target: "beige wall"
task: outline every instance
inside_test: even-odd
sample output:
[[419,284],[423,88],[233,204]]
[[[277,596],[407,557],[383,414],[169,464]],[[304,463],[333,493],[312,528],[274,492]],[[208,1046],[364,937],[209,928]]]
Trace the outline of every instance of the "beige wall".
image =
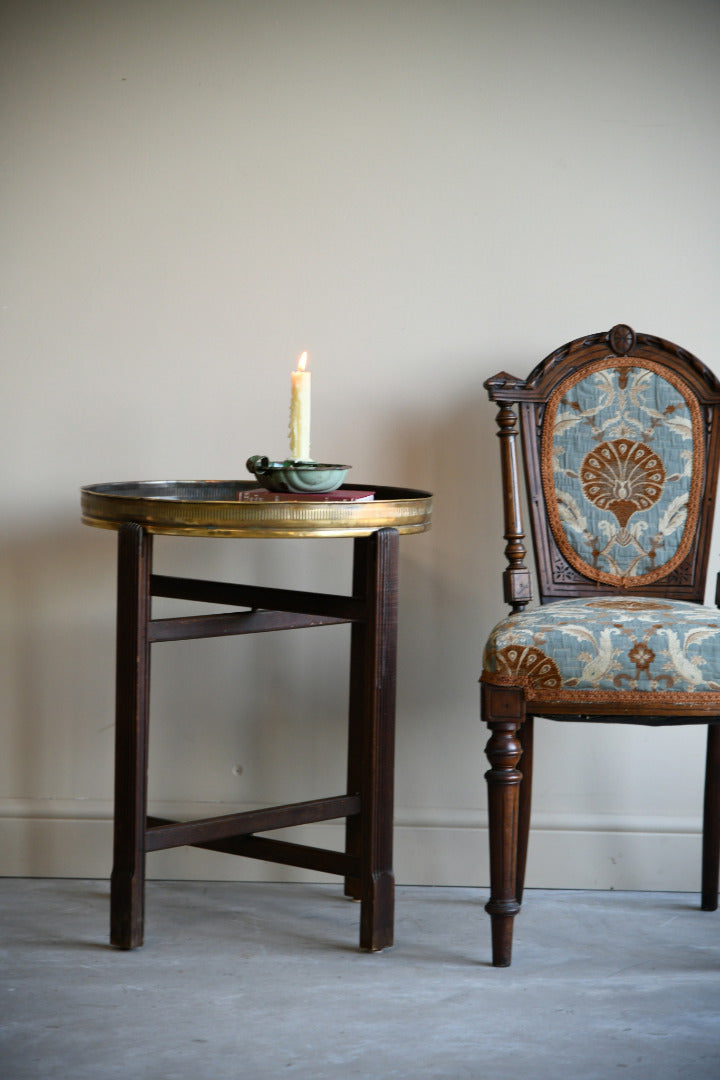
[[[484,764],[476,685],[484,636],[501,613],[502,546],[493,416],[481,382],[501,367],[522,375],[555,345],[619,321],[676,340],[718,368],[720,7],[710,0],[348,1],[14,0],[0,14],[0,137],[2,149],[2,533],[0,541],[0,873],[105,876],[109,870],[113,735],[114,535],[80,526],[78,487],[82,482],[146,478],[243,476],[248,453],[285,454],[290,371],[300,350],[310,350],[314,385],[313,453],[353,463],[352,480],[426,487],[436,492],[434,531],[403,540],[397,775],[397,872],[406,882],[481,883],[486,874]],[[153,804],[179,814],[330,794],[342,788],[347,635],[345,629],[159,647],[155,655],[151,779]],[[694,889],[698,881],[702,733],[544,726],[540,730],[531,884]],[[346,586],[350,542],[166,541],[157,544],[161,568],[332,590]],[[213,877],[290,873],[193,850],[152,856],[151,874]],[[336,830],[320,825],[305,834],[323,842]]]

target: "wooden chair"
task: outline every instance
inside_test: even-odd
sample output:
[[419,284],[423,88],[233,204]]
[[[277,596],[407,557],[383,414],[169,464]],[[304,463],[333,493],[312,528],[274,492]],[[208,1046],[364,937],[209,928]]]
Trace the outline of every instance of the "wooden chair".
[[[491,632],[484,652],[481,713],[491,732],[487,746],[491,895],[486,908],[491,917],[493,965],[510,965],[513,923],[522,899],[530,818],[534,716],[588,723],[708,724],[702,868],[702,910],[717,909],[720,838],[720,611],[703,605],[720,449],[720,383],[698,359],[672,343],[617,324],[611,331],[577,339],[552,352],[524,381],[501,372],[484,383],[491,400],[497,403],[503,486],[507,567],[504,573],[504,596],[512,611]],[[516,451],[518,409],[541,607],[525,611],[532,598],[530,572],[526,567]]]

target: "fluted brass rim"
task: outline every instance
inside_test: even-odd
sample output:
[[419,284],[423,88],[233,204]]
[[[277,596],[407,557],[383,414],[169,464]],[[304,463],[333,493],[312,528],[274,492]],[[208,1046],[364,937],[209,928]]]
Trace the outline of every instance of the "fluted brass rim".
[[343,485],[347,488],[374,489],[376,498],[369,502],[346,502],[305,500],[276,502],[240,502],[237,497],[238,492],[258,486],[249,481],[137,481],[94,484],[81,487],[82,520],[86,525],[115,530],[128,521],[138,523],[152,533],[193,536],[279,538],[344,537],[364,536],[384,527],[396,528],[401,535],[430,529],[432,510],[432,494],[421,490],[373,485]]

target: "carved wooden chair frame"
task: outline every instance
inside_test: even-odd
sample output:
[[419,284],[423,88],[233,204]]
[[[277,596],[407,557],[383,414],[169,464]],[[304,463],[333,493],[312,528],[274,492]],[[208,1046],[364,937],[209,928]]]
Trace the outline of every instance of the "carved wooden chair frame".
[[[720,450],[720,383],[704,364],[688,352],[661,338],[639,333],[622,323],[605,332],[574,340],[548,355],[524,381],[503,372],[484,382],[491,400],[499,405],[497,420],[500,441],[507,567],[503,574],[504,598],[514,615],[523,611],[532,599],[531,575],[527,565],[516,447],[519,415],[528,502],[541,606],[565,598],[604,596],[660,596],[703,604],[710,546]],[[614,358],[627,365],[635,357],[656,366],[671,379],[679,379],[698,403],[704,449],[704,471],[698,480],[696,525],[679,560],[668,573],[638,587],[630,580],[592,580],[570,563],[559,545],[543,500],[541,445],[547,405],[557,388],[594,363]],[[529,684],[499,685],[483,675],[481,714],[491,731],[486,751],[491,766],[487,774],[491,872],[491,896],[486,908],[492,921],[493,964],[507,967],[511,959],[513,921],[522,902],[530,820],[534,715],[557,719],[657,725],[699,723],[708,724],[702,868],[702,909],[717,909],[720,838],[720,710],[716,695],[696,694],[694,700],[665,702],[652,693],[618,696],[615,701],[587,701],[580,710],[577,703],[539,701]]]

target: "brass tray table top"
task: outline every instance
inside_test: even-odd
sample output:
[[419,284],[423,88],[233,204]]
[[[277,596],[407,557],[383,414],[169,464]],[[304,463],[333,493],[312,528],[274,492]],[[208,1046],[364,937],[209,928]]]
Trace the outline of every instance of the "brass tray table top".
[[373,490],[376,496],[370,501],[344,501],[313,499],[255,502],[238,500],[238,492],[258,489],[253,481],[175,481],[113,482],[88,485],[81,488],[82,519],[85,524],[106,529],[117,529],[126,522],[138,523],[151,533],[189,536],[267,538],[364,537],[382,528],[392,528],[403,534],[427,531],[431,526],[432,494],[422,490],[372,485],[345,485],[339,490]]

